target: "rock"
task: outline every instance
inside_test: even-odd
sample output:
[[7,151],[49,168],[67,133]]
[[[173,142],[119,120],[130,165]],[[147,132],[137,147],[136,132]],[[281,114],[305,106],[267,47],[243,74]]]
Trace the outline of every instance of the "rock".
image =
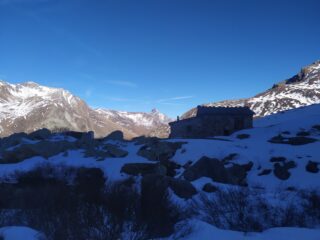
[[319,171],[319,166],[318,168],[319,163],[317,162],[311,161],[310,160],[306,166],[306,171],[310,172],[311,173],[318,173]]
[[172,190],[178,197],[187,199],[190,198],[197,193],[197,192],[193,185],[189,182],[185,180],[177,179],[171,177],[155,174],[146,174],[142,179],[141,185],[143,193],[148,195],[151,199],[153,195],[153,192],[162,192],[169,188],[169,186]]
[[152,161],[164,161],[168,160],[174,156],[176,152],[185,142],[173,142],[157,141],[153,141],[150,143],[145,145],[140,148],[137,154],[148,159]]
[[197,191],[193,185],[189,182],[185,180],[168,177],[167,177],[169,181],[169,186],[173,191],[175,194],[181,198],[188,199],[190,198],[197,193]]
[[51,131],[45,128],[38,130],[29,134],[28,137],[33,140],[43,140],[48,139],[51,135],[52,134]]
[[248,167],[247,164],[243,165],[233,164],[232,167],[226,168],[223,162],[218,160],[214,158],[203,157],[194,164],[187,169],[185,171],[183,174],[184,178],[189,181],[194,181],[201,177],[208,177],[217,182],[233,184],[240,185],[246,185],[246,179]]
[[310,133],[306,131],[301,131],[297,133],[296,136],[304,137],[305,136],[310,136]]
[[139,137],[133,138],[132,141],[135,142],[135,145],[150,144],[160,141],[159,140],[157,137],[149,137],[141,136]]
[[46,158],[53,156],[66,151],[67,150],[74,149],[76,148],[74,144],[69,142],[64,141],[56,142],[46,141],[42,141],[34,144],[23,144],[15,148],[11,151],[6,151],[2,152],[2,158],[0,161],[2,163],[15,163],[36,156],[40,156]]
[[274,137],[269,140],[269,142],[279,144],[299,145],[303,145],[315,142],[319,140],[312,138],[303,136],[291,137],[283,137],[280,133],[280,135]]
[[265,169],[261,171],[258,175],[259,176],[268,175],[273,171],[270,169]]
[[274,168],[273,172],[275,176],[282,180],[287,180],[291,175],[289,171],[288,170],[292,168],[296,167],[296,163],[292,161],[288,161],[290,162],[284,162],[280,163],[278,162],[274,164]]
[[206,183],[203,187],[202,190],[209,193],[215,192],[219,189],[218,188],[214,186],[214,185],[210,183]]
[[118,146],[110,144],[106,144],[104,147],[105,151],[106,149],[107,151],[110,155],[110,157],[116,158],[120,158],[124,157],[128,155],[128,152],[119,148]]
[[94,148],[94,147],[96,144],[97,143],[95,139],[94,138],[94,132],[92,131],[88,131],[90,132],[86,132],[82,133],[82,134],[81,138],[77,141],[77,146],[80,148],[86,148],[86,149],[90,148]]
[[272,157],[270,160],[270,162],[285,162],[286,160],[286,158],[284,157]]
[[62,133],[66,136],[69,136],[79,140],[80,139],[82,138],[84,134],[87,134],[84,132],[71,131],[67,131]]
[[28,134],[24,133],[16,133],[11,135],[8,137],[4,137],[6,138],[1,139],[1,151],[5,150],[7,148],[15,146],[23,142],[22,140],[28,138]]
[[223,159],[222,161],[225,162],[231,161],[235,159],[238,155],[237,153],[232,153],[230,154],[224,158]]
[[127,163],[122,166],[121,171],[122,172],[127,174],[136,176],[141,175],[143,176],[147,174],[154,174],[166,176],[166,168],[163,166],[159,164],[149,163]]
[[239,139],[245,139],[250,138],[250,135],[248,134],[238,134],[236,137]]
[[109,135],[104,138],[106,140],[110,140],[123,141],[124,137],[123,132],[119,130],[118,130],[111,132]]

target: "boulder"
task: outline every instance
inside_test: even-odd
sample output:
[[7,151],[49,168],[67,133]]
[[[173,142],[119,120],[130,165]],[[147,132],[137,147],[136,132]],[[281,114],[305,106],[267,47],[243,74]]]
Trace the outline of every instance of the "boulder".
[[43,128],[29,134],[28,137],[33,140],[43,140],[48,139],[51,135],[52,134],[51,131],[45,128]]
[[137,154],[148,159],[148,160],[155,161],[164,161],[168,160],[174,156],[176,152],[185,142],[176,142],[156,141],[152,141],[152,142],[145,145],[140,148]]
[[319,171],[319,166],[318,168],[319,163],[317,162],[311,161],[310,160],[306,166],[306,171],[310,172],[311,173],[318,173]]
[[169,186],[173,191],[175,194],[181,198],[188,199],[190,198],[197,193],[197,191],[193,185],[189,182],[185,180],[173,178],[171,177],[167,177],[169,182]]
[[278,162],[274,164],[274,168],[273,172],[276,177],[282,180],[286,180],[291,176],[291,172],[290,174],[289,169],[296,167],[296,163],[292,161],[288,161],[290,162],[284,162],[280,163]]
[[214,186],[214,185],[210,183],[206,183],[203,187],[202,190],[209,193],[215,192],[219,189],[218,188]]
[[102,148],[107,151],[110,156],[110,157],[115,158],[120,158],[124,157],[128,155],[128,152],[119,148],[118,146],[111,144],[107,144]]
[[113,140],[122,141],[124,138],[123,132],[119,130],[117,130],[112,132],[103,139],[105,140]]
[[151,144],[159,141],[160,140],[156,137],[152,137],[140,136],[138,137],[136,137],[131,140],[136,143],[134,144],[136,145]]
[[74,144],[69,142],[64,141],[56,142],[46,141],[42,141],[34,144],[23,144],[15,148],[11,151],[3,151],[2,154],[2,158],[0,161],[2,163],[15,163],[36,156],[40,156],[46,158],[53,156],[66,151],[67,150],[74,149],[76,148]]
[[171,177],[155,174],[146,174],[142,179],[141,185],[143,193],[149,195],[150,198],[152,198],[154,191],[155,193],[159,192],[163,192],[167,189],[170,188],[178,197],[187,199],[190,198],[197,193],[197,192],[193,185],[189,182],[185,180],[177,179]]
[[265,169],[261,171],[258,175],[259,176],[268,175],[273,171],[270,169]]
[[[203,157],[194,164],[185,170],[183,174],[184,178],[189,181],[193,181],[198,179],[202,177],[208,177],[217,182],[232,184],[239,185],[246,185],[246,179],[248,168],[247,164],[244,165],[234,164],[230,167],[226,168],[223,162],[219,160],[214,158]],[[248,164],[252,167],[252,162]]]
[[160,164],[148,163],[127,163],[122,166],[121,171],[122,172],[127,174],[136,176],[141,175],[143,176],[147,174],[154,174],[166,176],[166,168]]
[[281,144],[298,145],[303,145],[313,143],[319,140],[309,137],[302,136],[292,137],[283,137],[280,133],[280,135],[274,137],[269,140],[269,142],[277,144]]

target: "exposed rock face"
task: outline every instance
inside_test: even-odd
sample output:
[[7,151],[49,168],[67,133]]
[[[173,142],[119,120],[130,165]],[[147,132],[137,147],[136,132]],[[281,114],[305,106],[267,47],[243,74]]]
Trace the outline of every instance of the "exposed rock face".
[[223,162],[219,160],[214,158],[203,157],[194,164],[187,169],[185,171],[183,174],[184,178],[189,181],[193,181],[198,179],[201,177],[208,177],[217,182],[233,184],[238,185],[245,185],[246,181],[247,171],[252,167],[252,163],[248,165],[242,165],[234,164],[230,167],[226,168]]
[[[244,99],[233,100],[229,100],[213,103],[203,104],[203,106],[228,107],[247,106],[255,112],[255,117],[261,117],[265,116],[290,109],[296,108],[313,104],[320,103],[320,61],[318,61],[306,67],[305,67],[296,75],[286,80],[274,85],[272,88],[253,97]],[[195,116],[198,109],[194,108],[182,115],[181,119],[189,118]]]
[[166,126],[170,119],[163,114],[154,109],[151,113],[134,113],[109,110],[95,110],[91,108],[82,100],[63,89],[45,87],[32,82],[28,82],[20,84],[10,84],[0,80],[0,108],[2,109],[0,115],[0,137],[8,136],[14,133],[21,132],[29,133],[39,129],[46,128],[52,131],[74,131],[83,132],[94,131],[96,137],[103,137],[116,130],[121,130],[126,138],[130,138],[142,135],[148,135],[153,131],[160,127]]

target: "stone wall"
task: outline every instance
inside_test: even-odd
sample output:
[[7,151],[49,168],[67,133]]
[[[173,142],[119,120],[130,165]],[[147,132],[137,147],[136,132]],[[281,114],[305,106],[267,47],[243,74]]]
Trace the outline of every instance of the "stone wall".
[[252,117],[248,116],[233,116],[223,115],[221,116],[199,116],[170,123],[171,131],[170,138],[204,138],[208,137],[228,135],[238,130],[252,127]]

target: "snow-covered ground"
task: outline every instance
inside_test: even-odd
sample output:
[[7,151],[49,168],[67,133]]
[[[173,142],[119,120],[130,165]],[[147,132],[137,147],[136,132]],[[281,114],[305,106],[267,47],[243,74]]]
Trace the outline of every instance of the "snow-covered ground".
[[[178,232],[174,235],[167,239],[170,240],[175,240],[180,235],[180,239],[189,240],[199,240],[197,239],[206,240],[213,240],[211,239],[220,240],[283,240],[287,239],[294,240],[319,240],[320,236],[320,229],[295,228],[289,227],[276,228],[272,228],[260,233],[254,232],[256,233],[250,232],[246,233],[228,230],[219,229],[207,223],[198,220],[194,220],[183,224],[187,224],[183,228],[182,226],[181,232]],[[183,237],[183,229],[188,228],[188,225],[192,226],[192,234]]]
[[35,230],[32,229],[27,227],[19,226],[12,226],[8,227],[4,227],[0,228],[0,239],[7,240],[43,240],[45,239],[43,235]]
[[[320,105],[312,105],[269,116],[255,121],[254,128],[240,131],[230,136],[210,139],[179,139],[161,140],[172,142],[185,142],[171,159],[182,166],[190,161],[195,162],[204,156],[212,158],[223,159],[231,154],[236,154],[230,163],[244,164],[252,162],[253,166],[248,173],[247,180],[249,188],[259,187],[265,190],[264,194],[269,201],[277,200],[273,193],[292,187],[299,189],[320,189],[320,172],[316,173],[306,171],[306,166],[310,160],[320,164],[320,132],[319,128],[320,122]],[[76,149],[67,151],[46,159],[39,156],[27,159],[18,163],[0,164],[0,181],[12,181],[17,171],[29,171],[42,164],[49,164],[61,167],[65,166],[80,167],[96,167],[101,168],[109,180],[123,180],[129,176],[121,172],[122,166],[127,163],[155,163],[137,154],[142,145],[136,145],[136,142],[128,141],[122,141],[106,140],[103,144],[110,143],[128,152],[127,156],[120,158],[106,158],[98,161],[92,157],[85,157],[84,149]],[[219,229],[197,218],[191,222],[193,226],[191,234],[180,239],[211,239],[262,240],[271,239],[275,240],[290,239],[302,239],[313,240],[320,239],[320,229],[286,228],[273,228],[260,233],[245,233]],[[264,169],[274,169],[274,162],[269,161],[273,157],[283,157],[288,161],[294,161],[296,166],[290,169],[290,177],[286,180],[282,180],[276,177],[272,171],[267,175],[259,175]],[[308,137],[318,141],[302,145],[295,145],[271,143],[270,139],[280,134],[285,137],[293,137],[302,132],[308,132]],[[211,178],[203,177],[191,182],[198,191],[203,192],[202,188],[207,182],[219,187],[230,187],[230,185],[214,182]],[[3,228],[0,232],[8,240],[22,239],[18,237],[14,238],[13,232],[22,232],[20,228],[10,230]],[[184,168],[179,168],[176,178],[182,177]],[[173,197],[182,204],[190,204],[186,200]],[[240,139],[236,136],[240,134],[247,134],[248,138]],[[74,138],[62,138],[66,141],[75,142]],[[60,141],[57,136],[51,141]],[[174,235],[169,239],[177,239]],[[267,197],[268,193],[273,197]],[[284,204],[285,200],[279,204]]]

